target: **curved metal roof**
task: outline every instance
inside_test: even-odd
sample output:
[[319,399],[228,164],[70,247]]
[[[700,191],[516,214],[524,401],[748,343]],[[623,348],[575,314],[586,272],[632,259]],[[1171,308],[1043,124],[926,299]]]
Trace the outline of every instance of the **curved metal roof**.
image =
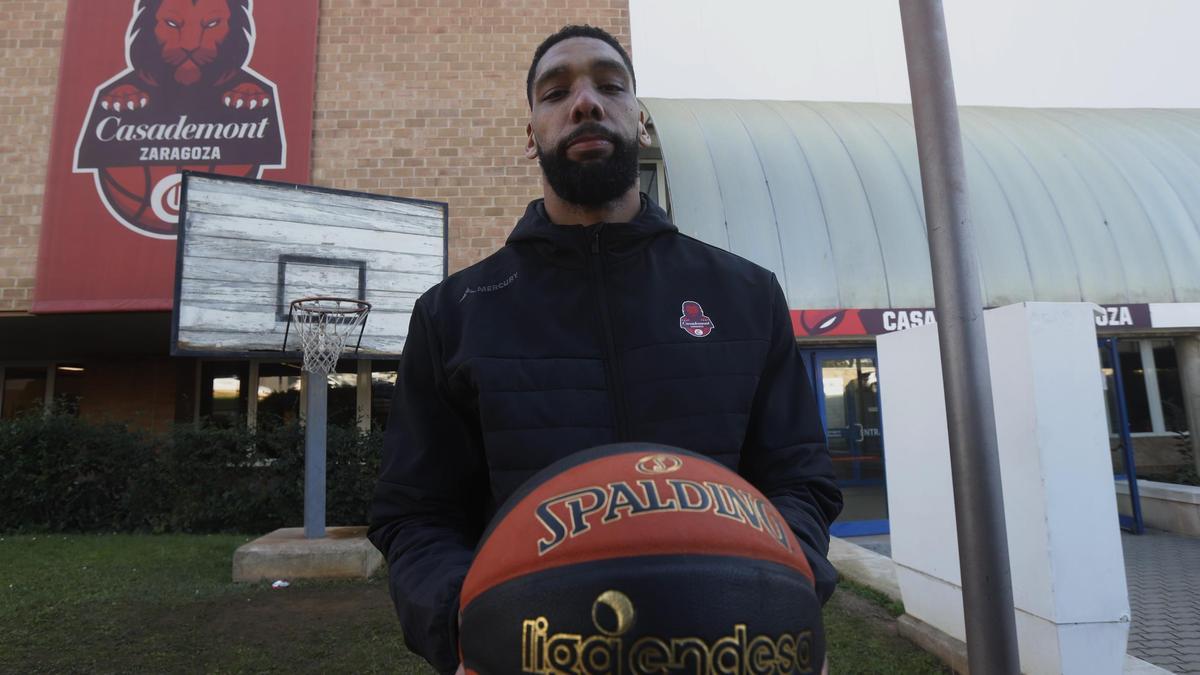
[[[880,308],[933,307],[933,295],[914,132],[910,106],[885,104],[649,99],[641,99],[651,116],[663,154],[674,222],[686,233],[750,259],[776,272],[793,308]],[[963,108],[960,113],[971,208],[985,305],[996,306],[1022,301],[1086,301],[1104,304],[1200,301],[1200,110],[1114,110]]]

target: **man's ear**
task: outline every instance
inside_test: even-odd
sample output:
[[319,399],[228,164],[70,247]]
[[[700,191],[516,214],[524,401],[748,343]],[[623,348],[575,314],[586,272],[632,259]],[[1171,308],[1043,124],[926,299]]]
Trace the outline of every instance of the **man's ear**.
[[525,150],[525,155],[527,159],[534,160],[538,159],[538,152],[537,143],[533,133],[532,126],[531,124],[527,124],[527,142]]
[[646,122],[645,111],[639,112],[638,135],[638,140],[640,148],[649,148],[652,144],[652,138],[646,126]]

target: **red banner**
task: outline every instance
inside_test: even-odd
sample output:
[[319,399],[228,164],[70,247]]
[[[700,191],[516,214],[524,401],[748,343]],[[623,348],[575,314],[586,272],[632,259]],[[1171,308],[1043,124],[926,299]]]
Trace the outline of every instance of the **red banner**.
[[301,183],[308,183],[319,0],[70,0],[67,12],[44,207],[33,312],[139,311],[171,309],[181,171],[188,169]]
[[[935,310],[927,308],[892,308],[888,309],[824,309],[790,310],[795,337],[829,338],[852,336],[876,336],[936,322]],[[1098,329],[1131,329],[1152,327],[1149,304],[1127,304],[1123,305],[1103,305],[1095,320]]]

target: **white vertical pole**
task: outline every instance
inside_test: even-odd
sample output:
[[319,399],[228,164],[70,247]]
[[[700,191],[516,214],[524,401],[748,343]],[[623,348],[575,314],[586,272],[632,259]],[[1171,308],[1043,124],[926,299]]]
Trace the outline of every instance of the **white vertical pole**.
[[372,362],[368,359],[360,358],[357,363],[356,396],[356,417],[358,428],[363,433],[369,432],[371,427],[371,408],[372,382],[371,378]]
[[1188,335],[1175,338],[1175,344],[1181,385],[1188,422],[1193,459],[1198,471],[1200,471],[1200,335]]
[[44,412],[49,413],[52,409],[55,393],[55,388],[57,369],[56,364],[52,363],[47,366],[45,391],[44,392]]
[[1165,433],[1166,431],[1157,375],[1157,369],[1151,340],[1145,339],[1138,340],[1144,377],[1144,382],[1151,422],[1151,431],[1155,433]]
[[255,430],[257,426],[258,396],[258,392],[260,379],[259,372],[259,361],[251,359],[249,363],[248,374],[247,421],[249,429]]
[[301,425],[307,422],[308,398],[307,394],[310,380],[308,371],[301,370],[301,395],[299,399],[299,416]]

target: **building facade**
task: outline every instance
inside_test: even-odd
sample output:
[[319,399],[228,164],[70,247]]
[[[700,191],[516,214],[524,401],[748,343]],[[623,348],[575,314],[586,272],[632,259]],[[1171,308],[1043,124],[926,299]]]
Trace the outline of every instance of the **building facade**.
[[[630,46],[627,0],[320,0],[317,9],[315,64],[310,156],[288,158],[309,163],[311,184],[339,189],[441,201],[449,204],[448,259],[451,273],[498,249],[530,200],[540,195],[540,170],[523,156],[528,109],[523,85],[532,54],[541,40],[565,24],[588,23],[602,27]],[[39,268],[55,107],[63,65],[76,45],[64,44],[65,24],[80,0],[13,0],[0,6],[0,81],[7,96],[0,104],[0,128],[6,160],[0,168],[0,416],[6,417],[57,400],[87,418],[129,420],[153,429],[208,416],[231,419],[254,418],[258,402],[279,414],[298,414],[299,369],[295,363],[205,360],[170,357],[170,311],[36,312]],[[395,362],[343,362],[330,402],[333,419],[383,420]],[[106,1],[125,23],[139,5],[135,0]],[[292,0],[256,0],[248,6],[259,14]],[[272,27],[260,21],[257,27],[261,46]],[[107,37],[119,50],[122,34]],[[78,194],[66,199],[94,199],[94,195]],[[279,178],[268,169],[261,178]]]
[[[835,467],[847,497],[847,508],[834,531],[846,534],[887,531],[884,431],[889,412],[880,405],[879,390],[888,386],[889,364],[876,358],[875,336],[937,321],[911,106],[898,104],[644,98],[663,158],[671,212],[681,230],[772,269],[784,288],[821,408]],[[1125,447],[1132,451],[1137,475],[1171,481],[1194,466],[1195,439],[1188,434],[1200,417],[1200,188],[1200,113],[1193,110],[1100,110],[961,107],[960,112],[970,208],[984,306],[995,307],[1024,302],[1083,302],[1095,307],[1098,367],[1108,401],[1113,473],[1128,474]]]
[[[912,127],[903,106],[646,99],[655,144],[642,157],[642,190],[666,207],[681,230],[771,268],[785,287],[848,502],[843,535],[886,528],[882,425],[887,421],[877,393],[887,383],[887,365],[876,359],[873,336],[935,320]],[[986,305],[1045,300],[1096,303],[1100,365],[1108,393],[1115,473],[1125,471],[1117,449],[1127,426],[1141,468],[1166,474],[1190,466],[1200,394],[1200,174],[1200,117],[1190,112],[977,110],[963,113]],[[229,0],[261,13],[310,3],[316,21],[312,65],[297,57],[296,77],[311,79],[311,133],[289,144],[289,163],[305,166],[304,182],[329,188],[437,201],[448,204],[448,269],[459,270],[499,248],[529,201],[540,194],[540,169],[522,155],[528,111],[523,82],[536,44],[566,23],[601,25],[630,47],[628,0],[296,0]],[[304,414],[299,364],[288,360],[171,357],[171,307],[128,307],[45,309],[49,277],[71,271],[68,263],[49,264],[61,223],[52,218],[64,201],[96,199],[90,187],[74,193],[50,186],[61,94],[81,56],[67,40],[68,20],[87,3],[103,3],[126,22],[146,0],[8,0],[0,5],[0,148],[6,160],[0,166],[0,419],[53,406],[83,417],[127,421],[152,430],[205,420],[231,425],[295,419]],[[395,360],[346,359],[331,377],[330,420],[365,427],[384,425],[396,366]],[[111,253],[87,264],[124,273],[136,261]],[[122,33],[105,36],[108,52],[121,47]],[[272,25],[260,24],[260,47],[270,42]],[[117,227],[99,216],[94,227]],[[167,244],[152,255],[172,256]]]

